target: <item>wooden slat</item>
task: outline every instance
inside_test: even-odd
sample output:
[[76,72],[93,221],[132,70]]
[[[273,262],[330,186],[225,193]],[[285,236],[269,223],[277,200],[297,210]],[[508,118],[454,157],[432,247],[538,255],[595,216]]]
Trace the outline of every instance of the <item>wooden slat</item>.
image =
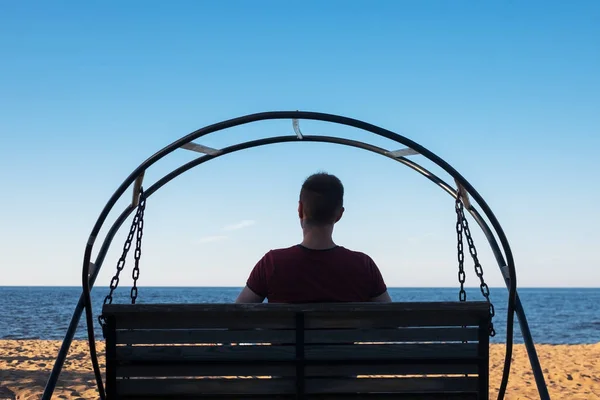
[[159,396],[163,395],[180,396],[208,394],[252,394],[256,395],[267,394],[291,394],[295,392],[295,382],[291,379],[126,379],[128,380],[117,380],[117,391],[119,395],[124,396],[132,395],[143,396]]
[[403,378],[399,379],[381,378],[354,379],[350,378],[326,379],[307,379],[306,384],[306,391],[311,394],[332,393],[363,393],[378,392],[423,393],[431,392],[446,393],[470,393],[477,392],[477,378],[461,378]]
[[295,376],[296,372],[296,368],[294,362],[261,364],[253,363],[242,363],[238,362],[225,364],[213,363],[203,365],[178,362],[167,363],[162,362],[154,364],[134,364],[117,366],[116,371],[118,377],[164,377],[177,376],[181,377],[196,376],[270,376],[274,375],[281,376]]
[[118,305],[112,304],[103,306],[103,315],[114,316],[117,322],[117,329],[144,328],[148,329],[171,328],[290,328],[294,327],[294,315],[299,312],[306,313],[306,328],[363,328],[411,326],[452,326],[475,325],[489,317],[487,304],[483,302],[437,302],[433,303],[347,303],[304,305],[256,304],[181,304],[177,305],[161,304]]
[[445,341],[474,341],[478,339],[478,332],[477,328],[398,328],[396,329],[335,329],[307,330],[305,333],[305,342],[310,343],[365,342],[422,342]]
[[151,344],[216,343],[286,343],[293,344],[295,341],[295,330],[216,330],[195,330],[191,329],[185,330],[121,330],[117,331],[117,343],[122,344]]
[[[134,313],[115,315],[116,319],[117,329],[179,329],[202,328],[227,329],[249,329],[259,327],[266,329],[293,329],[295,325],[294,314],[274,313],[207,313],[193,314],[183,313],[165,314]],[[481,316],[477,313],[466,313],[462,311],[447,311],[433,310],[417,312],[408,311],[388,312],[373,312],[367,311],[328,313],[322,312],[306,313],[305,318],[305,325],[307,329],[343,328],[385,328],[431,326],[475,326],[490,315]]]
[[[230,361],[235,360],[246,361],[271,360],[276,361],[293,360],[295,356],[295,346],[222,346],[119,346],[116,350],[117,358],[122,361]],[[372,345],[368,344],[358,345],[337,345],[333,346],[321,345],[305,345],[305,360],[369,360],[377,359],[381,360],[400,359],[410,360],[427,359],[477,359],[477,344],[449,343],[451,344],[402,344]]]
[[450,343],[448,344],[402,344],[370,345],[338,345],[334,346],[318,345],[309,345],[305,346],[305,358],[308,360],[360,360],[369,359],[374,360],[407,359],[476,359],[478,354],[478,348],[477,344],[465,343]]
[[166,362],[181,361],[225,361],[238,360],[243,361],[264,360],[281,361],[295,359],[295,347],[291,346],[119,346],[116,351],[117,357],[120,361],[162,361]]
[[[295,330],[270,330],[266,329],[240,330],[204,330],[200,329],[158,330],[117,330],[117,344],[156,344],[209,343],[278,343],[293,344],[295,340]],[[474,341],[478,339],[478,328],[398,328],[396,329],[338,329],[306,330],[305,335],[305,343],[370,342],[416,342],[445,341]]]
[[391,399],[396,400],[479,400],[477,393],[368,393],[364,394],[327,394],[307,395],[306,400],[350,400],[387,400]]
[[180,304],[107,304],[103,306],[103,314],[108,315],[124,315],[132,313],[148,313],[154,315],[160,313],[172,314],[176,313],[187,314],[240,312],[245,313],[269,313],[286,312],[290,313],[303,312],[358,312],[362,311],[377,312],[392,312],[409,311],[413,312],[432,311],[461,311],[482,313],[482,315],[489,311],[487,303],[479,301],[471,302],[405,302],[383,303],[324,303],[302,304],[242,304],[220,303]]
[[474,363],[462,363],[437,364],[433,363],[427,364],[413,362],[404,364],[392,363],[378,363],[344,364],[334,365],[330,364],[324,365],[306,365],[305,376],[341,376],[364,375],[392,375],[396,376],[407,375],[422,375],[426,374],[435,375],[468,374],[478,374],[478,366]]
[[223,330],[228,329],[251,329],[259,327],[265,329],[291,329],[295,328],[295,322],[294,315],[290,313],[252,313],[232,312],[228,313],[222,312],[188,313],[156,313],[158,314],[130,312],[132,313],[115,314],[117,329],[219,329]]
[[[262,364],[252,363],[237,363],[222,364],[214,363],[206,364],[164,363],[152,364],[134,364],[117,366],[116,373],[118,377],[181,377],[220,376],[224,377],[237,376],[274,376],[293,377],[297,373],[293,362],[285,363]],[[376,363],[347,364],[306,365],[305,376],[342,376],[365,375],[410,375],[433,374],[441,375],[452,374],[478,374],[478,367],[476,363],[428,364],[413,363],[401,364]]]
[[476,312],[470,313],[463,310],[450,310],[446,311],[438,310],[426,310],[417,312],[411,311],[397,311],[389,312],[385,311],[371,312],[367,310],[363,311],[345,312],[341,311],[334,314],[327,312],[319,312],[307,313],[305,316],[305,325],[309,329],[343,328],[348,329],[361,328],[365,329],[382,328],[438,326],[443,327],[454,326],[458,327],[463,326],[478,326],[484,318],[489,318],[489,315],[481,315]]
[[[371,393],[369,394],[329,394],[307,395],[303,396],[307,400],[385,400],[479,400],[477,393],[423,393],[417,394],[411,393],[407,394],[397,393]],[[184,400],[226,400],[224,399],[239,400],[297,400],[296,395],[284,395],[278,394],[270,395],[243,395],[235,394],[237,395],[186,396]],[[177,396],[163,396],[121,396],[120,400],[168,400],[181,399]]]
[[479,400],[477,393],[369,393],[365,394],[327,394],[307,395],[306,400],[350,400],[387,400],[391,399],[396,400]]
[[[179,396],[184,396],[206,394],[244,394],[248,395],[275,394],[292,394],[295,390],[295,384],[293,379],[128,379],[117,381],[117,393],[122,396],[160,396],[164,395]],[[404,378],[400,379],[378,378],[354,379],[356,378],[322,379],[315,378],[306,380],[306,393],[313,394],[392,392],[401,393],[473,393],[477,391],[477,378]]]

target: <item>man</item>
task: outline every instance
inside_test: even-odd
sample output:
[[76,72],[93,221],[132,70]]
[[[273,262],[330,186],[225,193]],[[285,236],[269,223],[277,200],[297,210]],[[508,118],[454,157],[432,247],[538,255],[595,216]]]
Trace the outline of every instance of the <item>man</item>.
[[367,254],[350,250],[335,244],[332,238],[334,224],[340,220],[344,212],[343,201],[344,188],[340,180],[335,176],[325,173],[318,173],[309,177],[302,185],[298,207],[298,214],[303,232],[303,241],[299,244],[288,248],[271,250],[257,263],[250,275],[244,288],[237,298],[236,303],[261,303],[266,299],[272,303],[352,302],[392,302],[378,267]]

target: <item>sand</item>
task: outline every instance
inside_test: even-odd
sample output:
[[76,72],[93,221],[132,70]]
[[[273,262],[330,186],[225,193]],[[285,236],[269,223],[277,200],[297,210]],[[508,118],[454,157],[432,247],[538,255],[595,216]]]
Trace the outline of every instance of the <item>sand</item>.
[[[549,390],[552,399],[587,400],[600,399],[600,343],[592,345],[536,345]],[[0,400],[11,399],[39,399],[42,393],[60,345],[60,341],[22,340],[0,340]],[[88,347],[86,341],[74,341],[53,397],[59,399],[98,399],[88,352]],[[515,345],[511,374],[506,399],[511,400],[538,399],[534,378],[530,370],[524,345]],[[495,399],[501,377],[504,354],[504,345],[492,345],[490,351],[491,391],[491,399]],[[104,349],[103,343],[98,342],[98,351],[103,355]],[[104,370],[104,359],[100,357],[101,367]]]

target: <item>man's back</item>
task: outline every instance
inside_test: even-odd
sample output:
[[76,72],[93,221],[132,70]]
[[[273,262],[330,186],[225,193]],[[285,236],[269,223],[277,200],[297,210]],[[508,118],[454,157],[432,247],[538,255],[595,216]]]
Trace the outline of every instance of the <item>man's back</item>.
[[303,241],[298,245],[283,249],[271,250],[255,265],[245,286],[236,300],[237,303],[252,303],[263,302],[265,298],[274,303],[345,302],[364,302],[368,301],[387,302],[391,301],[381,274],[378,268],[370,257],[363,253],[352,251],[336,245],[332,237],[334,225],[341,219],[344,212],[343,201],[344,187],[337,177],[324,173],[317,173],[308,177],[302,186],[298,206],[298,215],[303,233]]
[[267,253],[255,266],[247,282],[247,287],[259,296],[267,299],[272,303],[348,302],[363,302],[370,301],[385,293],[387,289],[379,269],[370,257],[363,253],[352,251],[340,246],[322,250],[309,249],[301,245],[296,245],[288,248],[273,250]]

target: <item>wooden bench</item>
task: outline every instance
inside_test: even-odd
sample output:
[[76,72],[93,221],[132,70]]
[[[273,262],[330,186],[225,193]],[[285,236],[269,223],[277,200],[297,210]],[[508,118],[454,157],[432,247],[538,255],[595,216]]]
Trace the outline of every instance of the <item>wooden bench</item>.
[[332,399],[343,398],[470,399],[488,400],[489,339],[488,334],[489,310],[486,302],[434,302],[430,303],[350,303],[295,305],[259,304],[104,305],[102,314],[106,319],[106,390],[108,399],[171,399],[194,398],[210,399],[283,398]]

